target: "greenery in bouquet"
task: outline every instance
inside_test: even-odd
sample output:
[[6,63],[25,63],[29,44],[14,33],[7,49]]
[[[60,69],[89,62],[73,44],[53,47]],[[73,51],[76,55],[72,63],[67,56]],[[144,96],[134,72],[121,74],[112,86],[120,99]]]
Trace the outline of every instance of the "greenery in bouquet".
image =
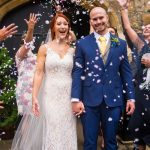
[[13,76],[12,65],[13,67],[13,62],[14,62],[12,58],[10,58],[8,51],[6,48],[0,48],[0,101],[3,101],[4,105],[4,109],[1,109],[0,112],[0,128],[12,126],[14,125],[17,118],[17,109],[15,99],[15,89],[16,81]]

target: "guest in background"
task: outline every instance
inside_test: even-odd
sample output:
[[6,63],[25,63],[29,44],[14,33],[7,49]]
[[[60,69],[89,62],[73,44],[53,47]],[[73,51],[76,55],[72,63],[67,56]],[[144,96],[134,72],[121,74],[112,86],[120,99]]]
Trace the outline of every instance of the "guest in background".
[[24,19],[28,27],[28,31],[27,32],[24,36],[23,43],[24,43],[19,49],[16,54],[15,59],[16,57],[16,63],[18,71],[18,77],[16,89],[16,97],[18,108],[18,113],[22,115],[25,114],[30,114],[32,111],[32,91],[33,77],[35,68],[36,60],[36,56],[32,51],[34,48],[34,41],[33,34],[35,25],[37,21],[37,18],[35,14],[30,14],[30,16],[29,20]]
[[[6,39],[10,36],[16,33],[17,33],[17,29],[18,27],[13,23],[11,24],[6,27],[5,26],[1,29],[0,30],[0,42]],[[5,108],[1,105],[3,105],[3,101],[0,101],[0,109],[1,109]]]
[[[36,60],[36,56],[32,51],[34,48],[34,41],[33,34],[35,25],[37,22],[37,18],[35,14],[30,14],[29,20],[24,19],[28,27],[27,33],[24,35],[23,36],[23,43],[17,52],[15,57],[16,61],[17,68],[18,72],[18,76],[16,90],[16,98],[18,109],[18,114],[23,117],[20,117],[21,121],[19,125],[14,138],[12,144],[11,150],[22,150],[17,146],[18,140],[21,140],[20,135],[22,136],[25,132],[26,128],[30,128],[29,127],[28,121],[32,118],[29,116],[32,116],[32,93],[33,79],[35,68]],[[23,141],[24,140],[20,141],[23,142]]]
[[150,145],[150,56],[150,24],[145,25],[143,29],[143,33],[141,38],[138,35],[133,29],[130,24],[130,22],[128,16],[128,1],[126,0],[117,0],[119,3],[121,7],[121,14],[123,21],[124,27],[127,33],[129,38],[134,45],[135,45],[137,51],[137,55],[136,59],[137,61],[137,71],[135,75],[135,84],[136,104],[135,111],[129,122],[129,128],[131,132],[133,137],[134,137],[136,146],[135,145],[135,150],[144,150],[146,149],[146,145]]
[[17,29],[18,27],[13,23],[11,24],[6,27],[5,26],[1,29],[0,30],[0,42],[6,39],[10,36],[16,33],[17,33]]
[[117,28],[115,27],[109,27],[108,30],[111,34],[118,36]]

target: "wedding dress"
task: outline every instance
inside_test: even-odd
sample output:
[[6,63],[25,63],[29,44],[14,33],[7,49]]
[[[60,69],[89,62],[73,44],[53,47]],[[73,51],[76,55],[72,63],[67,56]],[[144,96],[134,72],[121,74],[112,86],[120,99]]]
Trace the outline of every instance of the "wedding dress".
[[12,146],[11,150],[77,150],[77,141],[76,124],[76,120],[73,114],[71,106],[71,84],[72,82],[71,75],[73,64],[73,58],[74,50],[70,47],[62,59],[57,52],[50,48],[46,44],[47,50],[45,65],[45,73],[42,85],[39,94],[38,98],[40,107],[40,117],[36,117],[32,114],[23,116],[23,119],[20,124],[17,130]]

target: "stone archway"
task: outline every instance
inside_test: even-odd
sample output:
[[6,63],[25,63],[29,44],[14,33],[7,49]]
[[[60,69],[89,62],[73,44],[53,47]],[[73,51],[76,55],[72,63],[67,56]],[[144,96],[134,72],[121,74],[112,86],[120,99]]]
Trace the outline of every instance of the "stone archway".
[[[9,12],[15,8],[31,1],[32,0],[10,0],[12,1],[8,0],[1,0],[0,5],[0,14],[3,14],[0,16],[0,20],[2,20],[3,17]],[[119,21],[118,17],[115,11],[111,10],[113,11],[109,12],[110,20],[110,25],[114,27],[118,27],[119,30],[121,28],[117,26],[120,24]],[[83,0],[82,1],[80,5],[87,9],[91,9],[94,6],[100,6],[100,5],[98,1],[95,1],[91,4],[93,5],[88,5],[90,4],[85,2],[87,1]],[[110,4],[107,2],[105,2],[105,3],[101,5],[101,6],[107,10],[108,10],[108,8]]]
[[0,15],[1,13],[0,18],[0,22],[4,16],[9,12],[15,8],[17,8],[17,7],[22,5],[32,0],[18,0],[20,1],[16,0],[1,0],[0,5]]

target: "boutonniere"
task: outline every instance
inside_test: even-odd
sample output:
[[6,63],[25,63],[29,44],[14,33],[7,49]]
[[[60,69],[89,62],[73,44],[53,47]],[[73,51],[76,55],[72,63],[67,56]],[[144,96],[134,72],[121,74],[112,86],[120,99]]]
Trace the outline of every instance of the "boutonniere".
[[70,47],[75,49],[76,47],[76,43],[75,42],[71,42],[70,45]]
[[119,39],[115,37],[111,37],[111,46],[119,46],[120,44],[120,43]]

